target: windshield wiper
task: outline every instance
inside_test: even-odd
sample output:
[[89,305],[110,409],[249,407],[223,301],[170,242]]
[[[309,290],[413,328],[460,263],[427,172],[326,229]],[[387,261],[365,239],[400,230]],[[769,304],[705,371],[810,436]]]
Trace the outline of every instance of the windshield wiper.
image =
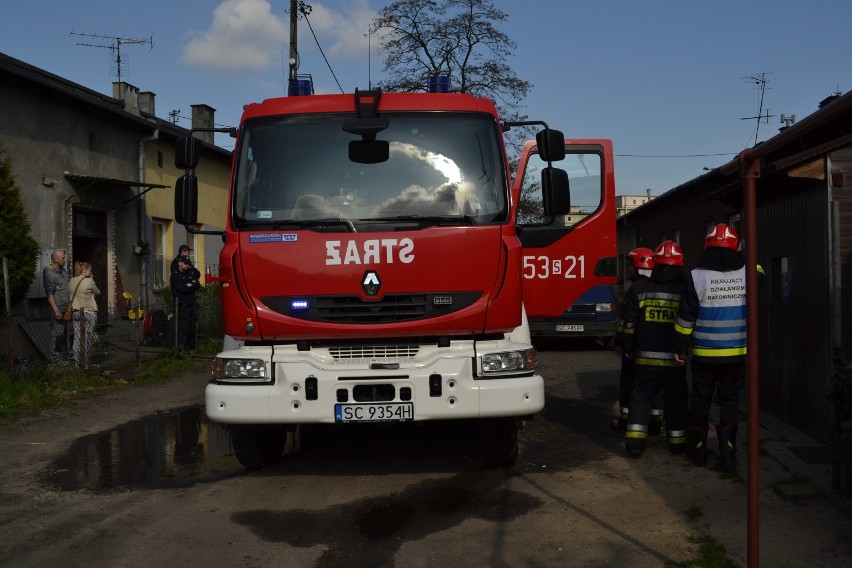
[[476,218],[470,215],[399,215],[397,216],[391,216],[359,219],[358,222],[410,222],[426,224],[448,224],[471,225],[477,225]]
[[357,232],[353,223],[350,219],[344,218],[326,218],[322,219],[288,220],[281,220],[267,221],[259,223],[252,223],[247,227],[258,226],[271,227],[277,230],[285,228],[302,228],[319,227],[342,226],[346,227],[347,232]]

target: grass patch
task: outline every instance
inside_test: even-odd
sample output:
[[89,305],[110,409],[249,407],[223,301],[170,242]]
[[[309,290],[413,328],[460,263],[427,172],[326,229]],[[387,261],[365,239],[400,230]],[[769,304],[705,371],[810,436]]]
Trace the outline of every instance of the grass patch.
[[[209,358],[192,357],[178,350],[154,358],[144,360],[137,364],[107,370],[102,368],[100,373],[70,368],[53,368],[42,365],[32,365],[11,380],[7,372],[0,370],[0,423],[6,423],[25,416],[33,415],[45,410],[57,407],[69,400],[77,399],[108,388],[121,388],[130,385],[148,385],[164,381],[181,374],[202,372],[210,368]],[[145,371],[144,375],[130,383],[114,376],[111,372],[123,370]],[[214,353],[220,350],[220,345]]]
[[[710,535],[700,532],[689,536],[687,541],[698,545],[698,556],[682,562],[668,562],[664,563],[665,568],[738,568],[738,565],[729,558],[724,547]],[[687,519],[693,524],[698,522],[704,515],[700,507],[693,505],[684,512]]]
[[702,518],[704,514],[701,508],[697,505],[693,505],[685,511],[685,515],[690,522],[696,522]]

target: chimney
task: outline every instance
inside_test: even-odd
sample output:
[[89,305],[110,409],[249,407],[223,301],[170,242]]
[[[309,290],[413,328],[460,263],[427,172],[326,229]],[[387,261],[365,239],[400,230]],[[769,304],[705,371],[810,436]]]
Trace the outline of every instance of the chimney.
[[155,93],[148,91],[138,93],[138,104],[141,116],[150,118],[155,116]]
[[139,106],[139,89],[131,84],[124,82],[113,82],[113,98],[114,98],[122,102],[122,107],[125,111],[135,115],[136,116],[141,116]]
[[[192,128],[214,128],[214,117],[215,109],[205,104],[191,105],[192,113]],[[214,142],[214,132],[199,132],[195,137],[210,144]]]
[[829,96],[824,99],[819,103],[818,108],[821,109],[840,97],[841,93],[839,91]]

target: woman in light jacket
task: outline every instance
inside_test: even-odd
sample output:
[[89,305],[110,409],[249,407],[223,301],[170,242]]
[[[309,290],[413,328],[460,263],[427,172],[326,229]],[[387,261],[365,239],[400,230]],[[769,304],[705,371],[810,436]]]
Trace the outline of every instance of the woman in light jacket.
[[83,261],[75,262],[75,275],[69,283],[69,293],[73,298],[72,303],[74,311],[74,336],[73,345],[74,359],[77,367],[88,369],[98,368],[97,364],[91,364],[91,356],[94,331],[97,320],[97,306],[95,298],[100,294],[99,290],[92,277],[92,267],[90,263]]

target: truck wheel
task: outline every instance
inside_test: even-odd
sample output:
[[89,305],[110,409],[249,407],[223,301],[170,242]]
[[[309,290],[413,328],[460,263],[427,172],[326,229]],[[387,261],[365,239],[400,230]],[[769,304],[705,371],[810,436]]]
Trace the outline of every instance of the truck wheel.
[[489,456],[491,463],[497,466],[510,466],[514,465],[518,456],[518,428],[519,424],[517,418],[513,417],[509,418],[500,418],[494,419],[490,425],[490,434]]
[[237,425],[230,428],[233,451],[240,463],[248,469],[258,469],[268,467],[278,462],[282,455],[286,444],[286,428],[281,425]]

